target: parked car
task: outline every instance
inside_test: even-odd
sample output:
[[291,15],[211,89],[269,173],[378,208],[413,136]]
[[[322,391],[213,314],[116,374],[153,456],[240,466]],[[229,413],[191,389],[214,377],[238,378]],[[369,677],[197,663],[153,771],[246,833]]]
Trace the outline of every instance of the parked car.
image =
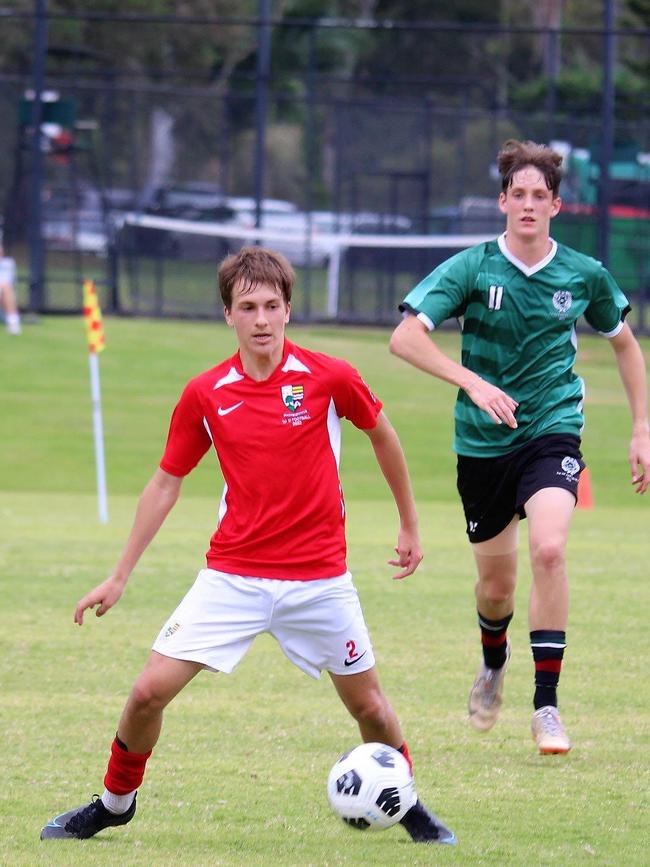
[[257,227],[257,201],[251,197],[224,195],[216,185],[200,183],[167,184],[143,196],[139,211],[146,214],[204,223],[214,226],[214,234],[193,232],[190,227],[173,227],[168,231],[158,228],[138,226],[126,226],[122,240],[132,251],[146,255],[193,260],[211,261],[247,244],[260,242],[284,254],[294,265],[324,267],[335,252],[343,250],[346,245],[342,236],[354,234],[403,234],[413,231],[412,221],[406,216],[371,212],[343,213],[322,210],[307,212],[299,210],[294,203],[281,199],[265,198],[260,202],[261,220]]
[[133,208],[133,197],[129,190],[113,189],[102,192],[91,186],[81,186],[74,190],[68,187],[46,188],[43,200],[42,223],[42,234],[49,249],[70,251],[74,250],[102,255],[106,253],[110,234],[115,221],[119,219],[120,214]]
[[[309,212],[297,211],[293,213],[263,212],[260,229],[263,230],[262,242],[284,254],[292,264],[301,267],[311,266],[324,267],[335,252],[347,247],[341,236],[355,234],[402,234],[411,230],[411,222],[409,218],[399,215],[387,215],[369,212],[351,213],[337,213],[329,211],[317,211]],[[258,235],[253,234],[241,237],[240,245],[252,242]],[[255,229],[255,220],[249,216],[248,227]],[[242,225],[247,225],[244,217],[239,219]]]
[[490,198],[474,196],[468,196],[460,199],[457,205],[440,206],[431,210],[429,216],[429,231],[435,234],[447,234],[451,235],[500,233],[504,227],[504,216],[500,211],[496,198]]
[[[240,216],[246,222],[256,211],[256,200],[251,197],[225,195],[217,185],[199,182],[186,182],[184,183],[172,183],[146,191],[141,195],[138,210],[159,215],[215,222],[230,222]],[[298,210],[296,205],[288,201],[278,199],[266,198],[261,201],[262,211],[272,213],[291,213]]]
[[[242,245],[243,241],[239,237],[219,236],[218,227],[248,227],[255,225],[256,199],[249,197],[224,195],[220,188],[212,184],[199,182],[170,183],[141,195],[138,211],[151,215],[204,223],[214,224],[215,235],[193,233],[191,229],[166,232],[139,227],[130,227],[127,231],[129,243],[135,245],[138,251],[146,254],[197,261],[213,261]],[[298,210],[296,205],[285,200],[266,198],[260,202],[264,216],[277,214],[290,215]]]

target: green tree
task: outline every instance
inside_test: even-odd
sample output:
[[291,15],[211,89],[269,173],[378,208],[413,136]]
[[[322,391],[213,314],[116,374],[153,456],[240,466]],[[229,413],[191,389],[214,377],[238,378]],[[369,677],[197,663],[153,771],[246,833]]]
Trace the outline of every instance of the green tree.
[[635,39],[629,46],[630,50],[625,53],[621,58],[622,63],[642,78],[646,97],[650,96],[650,53],[648,49],[650,41],[650,0],[627,0],[626,8],[621,17],[623,26],[632,29],[643,28],[646,32],[645,38]]

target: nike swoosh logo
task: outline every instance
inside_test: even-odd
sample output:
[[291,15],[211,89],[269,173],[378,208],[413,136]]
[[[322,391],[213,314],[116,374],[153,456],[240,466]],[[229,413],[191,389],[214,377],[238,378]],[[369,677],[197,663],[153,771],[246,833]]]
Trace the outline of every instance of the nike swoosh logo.
[[62,828],[64,827],[60,821],[65,814],[60,814],[50,820],[45,827]]
[[367,651],[364,651],[361,655],[354,659],[352,659],[346,658],[344,661],[344,665],[347,667],[351,666],[359,662],[365,655]]
[[224,416],[232,412],[241,406],[245,401],[241,401],[229,407],[225,408],[220,406],[218,409],[218,416]]

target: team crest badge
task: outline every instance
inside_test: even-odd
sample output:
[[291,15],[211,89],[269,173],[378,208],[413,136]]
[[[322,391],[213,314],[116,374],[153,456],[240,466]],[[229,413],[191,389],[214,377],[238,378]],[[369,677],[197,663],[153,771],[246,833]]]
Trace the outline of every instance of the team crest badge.
[[569,475],[574,476],[580,470],[580,466],[577,460],[569,456],[567,456],[562,459],[561,466],[563,471]]
[[302,385],[288,385],[281,387],[281,394],[284,405],[292,412],[295,412],[300,409],[304,399],[304,389]]
[[567,290],[560,290],[555,292],[552,298],[552,302],[555,309],[561,314],[566,314],[572,305],[572,294]]

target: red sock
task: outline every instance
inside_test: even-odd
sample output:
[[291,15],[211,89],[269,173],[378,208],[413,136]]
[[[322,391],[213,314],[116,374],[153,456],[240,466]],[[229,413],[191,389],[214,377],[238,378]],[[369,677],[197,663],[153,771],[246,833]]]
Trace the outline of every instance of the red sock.
[[397,750],[404,756],[408,763],[413,776],[413,764],[410,755],[407,743],[405,741]]
[[146,763],[152,751],[143,754],[130,752],[121,743],[116,736],[111,746],[111,755],[104,780],[104,784],[107,790],[116,795],[122,795],[127,794],[139,788],[143,779]]

